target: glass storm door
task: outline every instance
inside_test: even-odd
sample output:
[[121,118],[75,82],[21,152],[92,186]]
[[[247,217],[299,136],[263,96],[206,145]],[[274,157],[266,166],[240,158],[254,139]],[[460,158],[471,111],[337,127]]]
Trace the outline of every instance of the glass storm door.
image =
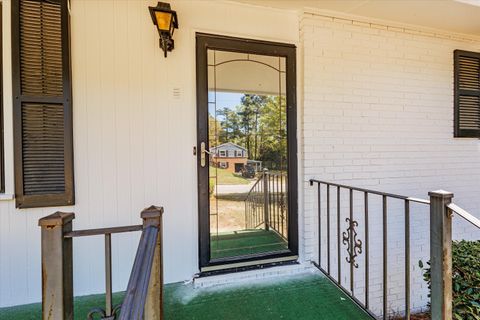
[[295,46],[202,34],[197,34],[197,136],[200,254],[200,266],[202,271],[211,271],[221,269],[292,260],[296,259],[298,245],[297,240],[296,114],[295,101]]

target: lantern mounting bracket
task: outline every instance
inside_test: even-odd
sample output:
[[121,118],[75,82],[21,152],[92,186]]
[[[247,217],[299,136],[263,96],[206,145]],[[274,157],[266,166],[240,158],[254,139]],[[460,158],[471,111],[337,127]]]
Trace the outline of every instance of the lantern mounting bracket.
[[164,56],[167,57],[167,52],[174,50],[174,45],[173,34],[175,29],[178,29],[178,20],[176,11],[172,10],[169,3],[162,2],[158,2],[156,7],[149,7],[149,10],[153,23],[157,28],[160,37],[159,42],[160,47],[164,52]]

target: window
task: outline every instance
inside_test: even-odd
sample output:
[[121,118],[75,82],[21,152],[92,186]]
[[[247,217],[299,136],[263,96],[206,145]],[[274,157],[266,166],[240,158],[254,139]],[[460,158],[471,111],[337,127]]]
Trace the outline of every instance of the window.
[[238,157],[242,157],[243,156],[243,152],[240,150],[236,150],[235,152],[235,156]]
[[455,127],[455,137],[475,137],[480,138],[480,53],[478,53],[456,50],[454,54],[454,91]]
[[69,33],[69,14],[66,0],[20,0],[12,2],[12,52],[13,86],[14,156],[16,205],[20,208],[52,206],[70,205],[74,204],[73,159],[72,126],[71,79]]
[[222,150],[220,151],[219,152],[220,157],[226,157],[226,151]]
[[220,168],[226,169],[227,167],[228,169],[228,163],[226,162],[220,162],[219,164]]

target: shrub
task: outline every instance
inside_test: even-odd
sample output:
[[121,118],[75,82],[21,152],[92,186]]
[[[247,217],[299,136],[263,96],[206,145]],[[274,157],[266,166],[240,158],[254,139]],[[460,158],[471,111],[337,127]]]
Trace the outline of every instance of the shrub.
[[210,178],[209,181],[209,195],[211,196],[213,193],[215,189],[216,182],[215,178]]
[[[453,281],[452,285],[453,291],[453,318],[457,320],[480,320],[480,241],[467,241],[463,240],[453,242],[452,252],[453,272]],[[418,265],[423,269],[423,275],[424,279],[428,284],[428,288],[431,288],[430,266],[425,268],[421,260]],[[431,263],[427,262],[428,266]]]

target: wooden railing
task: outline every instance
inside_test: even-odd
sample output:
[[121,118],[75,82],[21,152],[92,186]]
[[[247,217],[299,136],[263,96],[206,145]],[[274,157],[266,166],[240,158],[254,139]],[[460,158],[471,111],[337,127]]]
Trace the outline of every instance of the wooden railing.
[[[162,237],[162,222],[163,208],[152,206],[141,211],[142,225],[138,225],[73,231],[73,221],[76,216],[72,213],[58,212],[40,219],[39,224],[41,229],[42,267],[42,320],[73,320],[73,257],[72,246],[73,238],[86,236],[105,235],[105,274],[106,302],[105,309],[95,308],[88,313],[87,319],[92,319],[95,314],[99,315],[102,319],[118,319],[138,320],[142,319],[159,320],[163,318],[163,310],[162,306],[163,298]],[[111,238],[112,234],[142,230],[141,237],[132,271],[123,303],[116,306],[112,306],[112,287]]]

